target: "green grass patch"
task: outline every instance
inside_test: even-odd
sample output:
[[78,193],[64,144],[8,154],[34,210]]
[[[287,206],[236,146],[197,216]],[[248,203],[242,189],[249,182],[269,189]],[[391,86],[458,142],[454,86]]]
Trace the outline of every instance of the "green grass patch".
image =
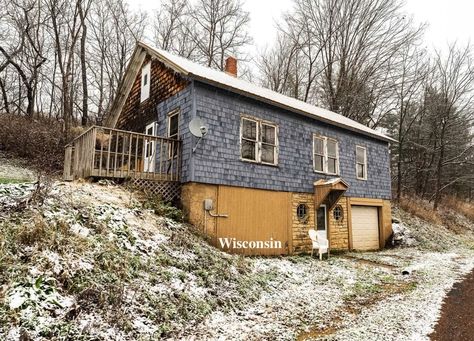
[[0,177],[0,184],[11,184],[26,183],[30,183],[35,182],[30,179],[24,179],[8,178]]

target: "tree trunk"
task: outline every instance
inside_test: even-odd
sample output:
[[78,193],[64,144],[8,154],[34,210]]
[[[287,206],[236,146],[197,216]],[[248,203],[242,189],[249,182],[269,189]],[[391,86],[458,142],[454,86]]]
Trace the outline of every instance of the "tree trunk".
[[4,109],[7,114],[10,114],[8,99],[6,91],[5,86],[1,78],[0,79],[0,88],[1,90],[4,103]]
[[80,62],[81,66],[82,86],[83,91],[82,112],[82,117],[81,122],[82,126],[86,126],[88,123],[88,88],[87,81],[86,58],[86,42],[87,28],[85,20],[84,12],[82,8],[82,4],[79,4],[78,6],[82,29],[81,42]]
[[446,118],[442,127],[440,139],[440,152],[438,161],[437,166],[436,183],[436,187],[433,208],[435,210],[437,210],[441,197],[441,193],[442,171],[444,159],[445,149],[445,143],[444,138],[445,140],[446,125],[448,121]]

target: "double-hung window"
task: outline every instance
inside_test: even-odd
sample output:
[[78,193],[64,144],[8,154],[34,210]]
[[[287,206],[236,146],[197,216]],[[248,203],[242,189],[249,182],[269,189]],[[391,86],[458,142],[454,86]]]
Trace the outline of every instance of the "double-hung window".
[[319,137],[315,136],[313,141],[314,159],[314,170],[318,172],[325,172],[324,167],[325,163],[325,159],[324,144],[325,140],[324,137]]
[[264,164],[275,165],[278,163],[278,128],[275,124],[254,118],[246,117],[241,117],[241,159],[247,161],[251,161]]
[[367,178],[367,157],[366,148],[361,146],[356,146],[356,173],[357,179],[366,180]]
[[330,174],[337,174],[338,172],[338,144],[336,140],[327,138],[329,139],[326,139],[327,159],[327,170],[326,172]]
[[313,166],[315,171],[318,172],[330,174],[339,174],[339,159],[338,144],[337,140],[330,138],[324,136],[314,135],[313,140]]
[[[168,127],[167,131],[169,140],[170,139],[176,140],[178,139],[179,127],[179,110],[174,110],[168,114]],[[170,142],[171,145],[169,149],[169,158],[177,157],[178,151],[178,143],[176,142]]]

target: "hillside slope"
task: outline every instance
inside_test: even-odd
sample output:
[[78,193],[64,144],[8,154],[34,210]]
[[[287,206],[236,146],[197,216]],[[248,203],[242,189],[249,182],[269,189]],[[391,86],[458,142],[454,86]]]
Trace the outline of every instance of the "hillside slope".
[[2,184],[0,190],[0,339],[13,340],[23,339],[46,340],[57,339],[144,340],[165,338],[176,339],[191,337],[196,339],[287,340],[299,339],[376,340],[422,339],[427,337],[437,319],[442,300],[448,289],[474,266],[474,239],[471,232],[455,233],[441,225],[433,226],[402,211],[396,212],[411,230],[412,246],[367,253],[350,253],[334,256],[324,262],[305,256],[271,258],[231,256],[212,247],[191,227],[158,215],[139,199],[137,194],[108,183],[101,184],[52,182],[39,187],[32,184]]
[[152,210],[144,209],[132,194],[116,186],[84,184],[56,183],[39,188],[32,184],[16,184],[0,185],[0,261],[0,338],[14,339],[22,333],[37,339],[48,339],[66,336],[70,338],[136,339],[141,337],[175,335],[185,326],[192,326],[217,307],[224,310],[237,309],[257,299],[271,271],[255,271],[245,259],[219,252],[189,230],[188,226],[155,215]]

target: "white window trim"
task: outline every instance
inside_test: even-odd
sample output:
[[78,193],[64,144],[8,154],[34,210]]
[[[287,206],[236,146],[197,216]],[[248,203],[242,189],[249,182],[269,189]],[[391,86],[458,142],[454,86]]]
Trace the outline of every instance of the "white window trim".
[[[339,173],[339,144],[337,139],[326,137],[325,142],[325,147],[326,156],[325,160],[326,164],[326,173],[332,175],[338,175]],[[329,166],[329,155],[327,147],[327,140],[334,141],[336,145],[336,159],[335,172],[333,173],[331,173],[330,174],[328,164]]]
[[262,125],[264,125],[274,127],[275,131],[275,143],[274,145],[267,143],[263,143],[262,139],[260,137],[260,141],[258,141],[260,158],[261,160],[261,155],[262,145],[264,144],[271,145],[275,148],[273,149],[274,153],[274,163],[272,163],[261,161],[262,164],[269,165],[274,165],[272,166],[278,165],[278,134],[279,130],[277,125],[271,122],[265,121],[261,121],[260,124],[260,129]]
[[[367,156],[367,148],[363,146],[357,145],[356,146],[355,164],[356,178],[359,180],[367,180],[368,167]],[[359,148],[364,150],[364,177],[359,177],[358,174],[357,170],[357,166],[359,163],[357,161],[357,149]]]
[[[322,174],[335,175],[339,175],[340,173],[339,165],[340,161],[339,156],[339,143],[337,139],[320,135],[318,134],[313,134],[313,151],[312,155],[313,163],[313,168],[314,172]],[[334,141],[336,144],[336,173],[330,173],[328,170],[329,158],[327,146],[327,140]],[[315,139],[319,139],[323,140],[323,170],[316,170],[315,154]]]
[[[325,167],[325,148],[326,150],[325,143],[325,138],[321,136],[314,134],[313,137],[313,156],[312,154],[313,162],[313,170],[318,173],[324,173]],[[316,167],[316,161],[315,154],[316,156],[315,149],[315,139],[322,140],[323,146],[323,153],[322,155],[323,159],[322,163],[323,169],[321,170],[317,170]],[[318,156],[321,156],[319,153]]]
[[[171,130],[171,118],[179,114],[179,109],[175,109],[167,114],[167,137],[171,138],[170,134]],[[176,134],[176,138],[178,139],[179,135],[179,115],[178,117],[178,130]]]
[[[240,160],[248,162],[259,163],[260,155],[260,150],[258,146],[259,137],[259,121],[256,119],[251,117],[245,116],[241,116],[240,123],[240,142],[239,140],[240,148]],[[251,140],[243,137],[243,124],[244,120],[247,120],[255,123],[256,125],[256,140],[254,141]],[[242,157],[242,142],[244,139],[250,141],[255,142],[255,160],[253,159],[249,159]]]
[[[269,121],[263,120],[250,116],[242,114],[240,118],[240,137],[239,141],[240,149],[240,160],[242,161],[261,164],[266,165],[274,166],[278,166],[279,144],[279,129],[278,125],[274,123]],[[255,141],[256,149],[255,153],[256,157],[255,160],[242,157],[242,140],[246,138],[243,137],[243,121],[245,120],[251,121],[256,123],[256,143]],[[262,144],[261,131],[262,125],[270,126],[275,128],[275,134],[274,157],[274,163],[265,162],[261,160],[262,152]]]
[[[151,75],[151,62],[149,62],[142,67],[141,72],[141,77],[140,90],[141,88],[140,95],[140,102],[144,102],[146,100],[150,97],[150,93]],[[145,84],[144,86],[144,80],[146,76],[147,82],[146,86]]]
[[[179,138],[179,113],[180,113],[179,109],[174,109],[176,110],[173,110],[167,114],[167,137],[170,138],[175,138],[177,141]],[[170,135],[171,129],[171,118],[175,116],[178,116],[178,127],[176,135],[176,137],[171,137],[171,133]],[[168,148],[168,158],[170,159],[172,158],[172,152],[171,148]],[[173,158],[177,158],[177,154],[173,156]]]

